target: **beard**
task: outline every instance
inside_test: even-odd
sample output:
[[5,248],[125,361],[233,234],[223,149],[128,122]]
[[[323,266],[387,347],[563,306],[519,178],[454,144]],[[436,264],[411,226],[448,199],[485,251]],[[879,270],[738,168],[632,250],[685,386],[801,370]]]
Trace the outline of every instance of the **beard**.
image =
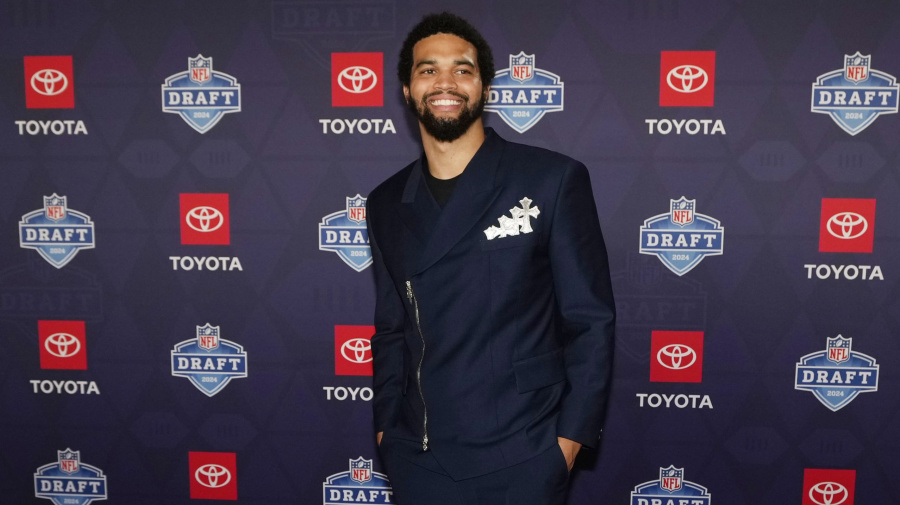
[[[422,101],[417,103],[413,99],[407,102],[409,107],[428,133],[437,140],[441,142],[451,142],[462,136],[476,120],[482,116],[485,104],[484,96],[474,104],[470,104],[467,96],[459,93],[451,92],[445,92],[422,96]],[[428,107],[426,102],[429,97],[438,94],[449,94],[461,99],[465,105],[456,118],[437,118]]]

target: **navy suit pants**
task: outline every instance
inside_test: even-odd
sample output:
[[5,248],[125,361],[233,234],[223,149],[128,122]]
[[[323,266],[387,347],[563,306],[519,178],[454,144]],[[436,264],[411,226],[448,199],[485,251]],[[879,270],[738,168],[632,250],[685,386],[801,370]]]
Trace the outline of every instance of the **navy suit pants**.
[[424,468],[409,461],[391,451],[391,442],[385,437],[380,450],[393,491],[394,502],[400,505],[565,505],[567,495],[569,474],[565,458],[560,447],[556,444],[534,457],[521,463],[487,474],[455,482],[449,475]]

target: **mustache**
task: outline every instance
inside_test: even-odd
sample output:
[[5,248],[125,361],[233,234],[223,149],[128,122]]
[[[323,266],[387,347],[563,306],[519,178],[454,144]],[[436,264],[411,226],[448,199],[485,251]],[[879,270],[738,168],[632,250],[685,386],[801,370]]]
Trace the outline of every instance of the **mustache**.
[[459,98],[467,102],[469,101],[469,96],[455,91],[438,91],[432,93],[423,95],[422,101],[425,101],[434,96],[443,95],[451,95]]

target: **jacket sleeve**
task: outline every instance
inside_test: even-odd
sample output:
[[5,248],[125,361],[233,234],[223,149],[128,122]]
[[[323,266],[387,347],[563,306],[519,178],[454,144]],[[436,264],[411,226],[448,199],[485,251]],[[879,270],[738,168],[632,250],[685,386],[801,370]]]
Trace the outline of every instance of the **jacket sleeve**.
[[602,429],[610,386],[614,344],[615,312],[607,254],[601,231],[588,171],[584,165],[574,162],[565,172],[558,194],[552,223],[549,247],[554,286],[565,333],[565,362],[567,386],[557,423],[557,435],[576,441],[587,447],[596,447]]
[[376,297],[374,321],[375,325],[375,333],[371,340],[373,363],[373,410],[375,431],[380,432],[395,426],[399,417],[405,379],[404,356],[404,334],[405,310],[402,300],[386,267],[377,243],[370,215],[367,208],[367,224],[375,279]]

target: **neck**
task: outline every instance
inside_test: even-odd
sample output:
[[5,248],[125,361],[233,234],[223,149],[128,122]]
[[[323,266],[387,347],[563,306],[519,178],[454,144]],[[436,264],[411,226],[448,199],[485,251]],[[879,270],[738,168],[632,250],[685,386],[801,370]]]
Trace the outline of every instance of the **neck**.
[[464,170],[484,141],[485,137],[483,122],[479,117],[462,136],[451,142],[440,142],[426,132],[424,128],[420,123],[420,129],[423,146],[428,164],[429,172],[438,179],[449,179],[460,175]]

